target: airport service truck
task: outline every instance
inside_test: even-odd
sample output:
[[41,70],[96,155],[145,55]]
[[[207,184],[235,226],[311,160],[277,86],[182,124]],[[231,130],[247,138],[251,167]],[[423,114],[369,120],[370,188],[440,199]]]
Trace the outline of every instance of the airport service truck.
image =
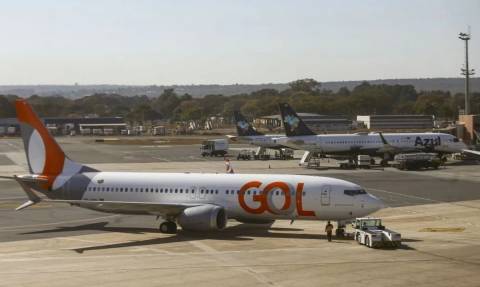
[[401,234],[391,230],[385,228],[382,224],[381,219],[377,218],[372,218],[369,217],[365,218],[358,218],[351,224],[354,229],[354,238],[358,243],[366,246],[371,248],[392,247],[399,247],[401,244]]
[[227,154],[228,150],[228,141],[225,139],[212,139],[214,140],[209,140],[203,141],[200,150],[201,148],[201,154],[203,157],[208,156],[224,156]]
[[399,154],[394,156],[394,163],[391,165],[401,170],[416,170],[424,168],[429,168],[438,169],[441,164],[441,160],[436,153],[406,153],[404,154]]

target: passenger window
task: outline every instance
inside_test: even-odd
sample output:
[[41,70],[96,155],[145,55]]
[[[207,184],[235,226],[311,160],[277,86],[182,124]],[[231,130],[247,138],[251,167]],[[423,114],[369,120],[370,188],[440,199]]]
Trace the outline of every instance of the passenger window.
[[218,194],[218,190],[216,190],[215,194]]

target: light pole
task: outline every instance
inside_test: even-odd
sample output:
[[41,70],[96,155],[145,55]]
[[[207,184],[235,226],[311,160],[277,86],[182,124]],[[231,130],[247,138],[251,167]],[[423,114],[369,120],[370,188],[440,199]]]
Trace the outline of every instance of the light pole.
[[460,34],[459,32],[459,39],[465,41],[465,64],[464,68],[461,69],[462,73],[460,74],[465,75],[465,103],[464,114],[466,115],[470,114],[469,95],[469,80],[470,76],[474,75],[474,69],[469,70],[468,51],[468,41],[469,41],[471,37],[470,33],[465,33],[461,32]]

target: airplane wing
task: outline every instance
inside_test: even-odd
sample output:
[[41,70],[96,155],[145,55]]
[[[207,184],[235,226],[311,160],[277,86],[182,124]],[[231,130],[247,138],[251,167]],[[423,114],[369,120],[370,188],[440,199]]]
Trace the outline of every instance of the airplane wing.
[[381,132],[378,133],[381,139],[383,146],[377,151],[381,153],[386,153],[395,154],[411,152],[421,152],[424,150],[417,148],[404,148],[396,147],[390,144],[385,138]]
[[238,138],[238,136],[232,135],[226,135],[226,136],[229,140],[236,141]]
[[478,151],[465,149],[463,150],[462,151],[463,154],[477,158],[480,158],[480,151]]
[[162,216],[176,216],[182,212],[185,209],[190,207],[202,205],[203,204],[176,204],[166,203],[144,202],[134,202],[112,201],[84,200],[56,200],[44,199],[43,202],[54,203],[66,203],[96,210],[104,212],[114,213],[135,214],[146,214]]

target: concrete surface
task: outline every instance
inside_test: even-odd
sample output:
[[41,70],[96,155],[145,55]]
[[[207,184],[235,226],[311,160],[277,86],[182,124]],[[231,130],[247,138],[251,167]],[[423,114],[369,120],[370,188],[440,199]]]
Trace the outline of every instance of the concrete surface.
[[[345,171],[334,168],[314,170],[297,167],[297,161],[233,161],[235,171],[245,173],[290,173],[333,176],[357,182],[392,206],[377,213],[388,227],[401,232],[404,239],[403,248],[382,250],[370,249],[346,239],[327,242],[324,235],[324,222],[296,222],[292,225],[285,221],[277,221],[270,230],[263,226],[240,224],[232,220],[226,230],[204,234],[181,232],[175,235],[167,235],[156,232],[158,223],[153,217],[112,215],[61,205],[40,204],[20,212],[12,211],[26,198],[15,182],[0,179],[0,286],[195,286],[407,286],[479,286],[480,278],[480,187],[480,166],[451,164],[437,171],[401,172],[394,169]],[[144,152],[137,146],[122,146],[115,149],[108,145],[82,142],[82,137],[59,139],[69,156],[72,151],[76,160],[89,163],[102,170],[224,172],[222,161],[207,159],[191,159],[199,147],[193,145],[161,147],[168,152]],[[18,139],[0,140],[0,175],[8,175],[25,172],[26,168],[22,145]],[[322,165],[333,167],[335,162],[324,161]]]

